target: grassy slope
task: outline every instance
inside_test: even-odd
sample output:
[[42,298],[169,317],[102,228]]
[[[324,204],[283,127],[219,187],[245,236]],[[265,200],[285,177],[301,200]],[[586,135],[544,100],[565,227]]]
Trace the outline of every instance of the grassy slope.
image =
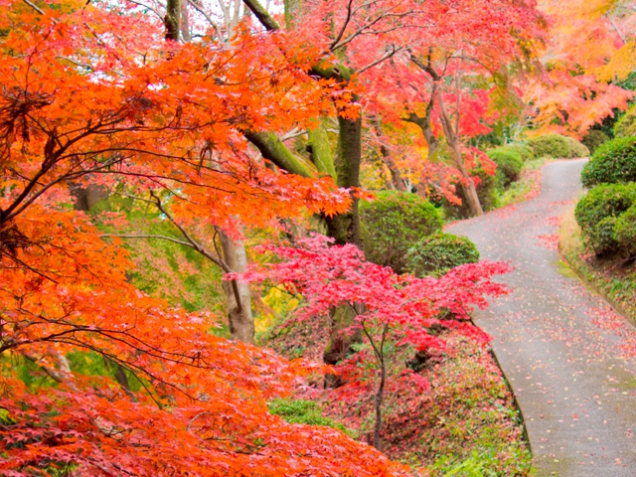
[[619,312],[636,320],[636,264],[625,264],[622,259],[597,259],[592,252],[587,250],[582,240],[581,231],[574,216],[574,206],[562,218],[559,234],[561,254],[573,271],[594,289],[606,298]]

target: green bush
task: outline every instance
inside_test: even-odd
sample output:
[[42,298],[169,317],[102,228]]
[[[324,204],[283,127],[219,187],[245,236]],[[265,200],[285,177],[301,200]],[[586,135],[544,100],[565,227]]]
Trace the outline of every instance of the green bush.
[[614,133],[615,137],[620,138],[625,137],[636,136],[636,105],[634,105],[615,123],[614,128]]
[[487,152],[488,157],[494,161],[497,165],[497,171],[496,176],[498,185],[503,188],[507,187],[509,184],[518,180],[520,174],[523,167],[523,161],[519,153],[512,149],[506,146],[494,149]]
[[405,256],[407,251],[415,242],[440,230],[443,222],[439,212],[430,202],[412,193],[389,191],[376,193],[377,199],[371,202],[361,200],[360,209],[360,217],[363,230],[362,234],[366,258],[370,261],[382,265],[391,267],[398,273],[402,273],[405,263]]
[[475,263],[479,261],[480,256],[475,244],[465,237],[461,237],[446,233],[439,233],[418,242],[409,249],[406,258],[406,269],[410,272],[419,277],[428,276],[433,276],[438,277],[446,273],[453,268],[469,263]]
[[579,158],[588,157],[590,154],[590,150],[582,143],[575,139],[571,137],[565,136],[565,138],[569,145],[570,151],[569,158]]
[[549,134],[532,138],[528,141],[529,145],[533,150],[536,158],[548,157],[549,158],[570,158],[570,146],[565,136],[554,134]]
[[625,212],[617,218],[613,231],[613,237],[621,250],[629,256],[633,256],[636,255],[636,200],[635,203]]
[[582,140],[582,142],[589,150],[592,155],[595,152],[597,148],[611,139],[603,132],[599,130],[590,130],[587,134]]
[[320,408],[316,402],[305,400],[298,400],[276,399],[268,404],[270,413],[281,417],[284,421],[294,424],[302,424],[316,426],[325,426],[337,429],[350,436],[354,434],[340,423],[335,422],[334,420],[323,416]]
[[525,144],[521,143],[511,143],[504,146],[508,149],[517,152],[521,158],[523,162],[525,162],[534,159],[535,157],[533,149],[529,146]]
[[591,159],[585,166],[582,172],[582,182],[584,186],[589,187],[603,183],[623,183],[632,181],[636,181],[636,137],[617,138],[604,144],[597,149]]
[[575,217],[587,241],[593,248],[597,255],[611,254],[621,250],[621,245],[615,238],[615,229],[622,215],[636,203],[636,183],[630,184],[601,184],[590,191],[580,200],[575,209]]

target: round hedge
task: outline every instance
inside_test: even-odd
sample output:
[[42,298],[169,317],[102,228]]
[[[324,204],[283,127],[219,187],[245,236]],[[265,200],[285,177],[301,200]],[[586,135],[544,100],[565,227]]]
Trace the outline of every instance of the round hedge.
[[533,149],[529,146],[525,144],[521,143],[510,143],[503,147],[516,152],[521,158],[525,162],[534,159],[535,157]]
[[599,130],[590,130],[587,134],[582,140],[582,142],[589,150],[592,154],[603,144],[609,141],[610,137],[603,132]]
[[443,221],[439,212],[430,202],[414,194],[394,191],[383,191],[376,194],[377,198],[373,201],[360,201],[360,216],[363,232],[362,234],[366,258],[370,261],[380,265],[392,267],[397,273],[402,273],[405,265],[405,256],[409,248],[415,243],[423,238],[439,231],[443,225]]
[[569,145],[570,151],[569,158],[582,158],[590,156],[590,151],[587,146],[575,139],[571,137],[565,136],[565,138]]
[[589,162],[585,165],[581,176],[583,185],[589,187],[603,183],[623,183],[632,181],[636,181],[636,137],[632,136],[623,138],[617,138],[604,144],[597,149]]
[[615,137],[619,138],[624,137],[636,136],[636,105],[634,105],[615,123],[614,128],[614,133]]
[[439,233],[418,242],[409,249],[406,258],[406,269],[410,272],[419,277],[428,276],[440,277],[452,269],[461,265],[469,263],[475,263],[479,261],[480,255],[474,243],[465,237],[461,237],[446,233]]
[[632,256],[636,255],[636,201],[631,207],[617,218],[613,230],[613,237],[621,250],[623,252],[628,256]]
[[535,157],[540,158],[544,157],[553,158],[566,158],[570,157],[570,147],[566,137],[555,134],[549,134],[532,138],[528,142],[529,146],[533,149]]
[[627,184],[601,184],[589,191],[578,203],[575,210],[575,217],[585,237],[598,255],[613,253],[620,250],[620,245],[615,238],[615,227],[622,215],[636,203],[636,182]]
[[497,172],[496,174],[498,185],[505,188],[511,183],[518,180],[520,174],[523,167],[523,161],[519,153],[512,149],[506,146],[494,149],[487,152],[488,157],[494,161],[497,165]]

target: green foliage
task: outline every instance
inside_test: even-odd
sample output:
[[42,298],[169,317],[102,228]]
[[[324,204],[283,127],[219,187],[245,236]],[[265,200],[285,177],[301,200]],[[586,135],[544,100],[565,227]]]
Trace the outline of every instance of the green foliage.
[[497,164],[497,171],[496,176],[497,182],[500,187],[505,188],[518,179],[523,167],[523,161],[520,154],[513,149],[505,146],[488,151],[487,156]]
[[614,239],[617,243],[620,249],[625,252],[628,256],[632,256],[636,254],[636,199],[634,204],[625,212],[617,218],[613,229]]
[[475,451],[474,450],[470,457],[462,461],[462,462],[449,465],[448,463],[450,459],[449,456],[445,456],[435,463],[435,468],[443,471],[444,477],[458,476],[467,477],[485,477],[486,465],[486,459]]
[[415,194],[391,191],[377,192],[377,199],[371,202],[362,201],[360,205],[360,216],[362,225],[365,254],[368,260],[377,264],[392,267],[398,274],[404,270],[406,252],[413,243],[440,230],[443,222],[439,212],[431,203]]
[[[616,225],[620,216],[636,203],[636,184],[602,184],[593,189],[580,200],[575,209],[575,217],[586,239],[598,255],[614,253],[621,250],[621,246],[614,238]],[[627,237],[626,226],[621,226],[621,234],[625,233]]]
[[587,134],[582,140],[582,142],[589,150],[592,154],[603,144],[609,141],[610,137],[603,132],[599,130],[590,130]]
[[533,149],[535,157],[539,158],[543,157],[556,158],[566,158],[570,157],[570,146],[565,136],[554,134],[549,134],[531,138],[528,142],[530,147]]
[[621,116],[619,120],[615,123],[614,128],[614,134],[616,138],[622,138],[632,136],[636,136],[636,105],[633,105],[625,114]]
[[[221,280],[223,271],[192,248],[162,239],[127,239],[123,243],[136,267],[128,273],[130,278],[135,287],[152,296],[164,299],[174,306],[182,307],[188,311],[211,310],[223,315],[225,304],[225,296],[222,290]],[[107,233],[115,232],[120,233],[162,236],[183,240],[182,234],[154,208],[140,205],[129,199],[112,195],[106,200],[101,202],[90,211],[94,222],[102,230]],[[215,249],[211,239],[213,231],[199,230],[197,236],[209,249]],[[108,219],[114,212],[126,220],[116,228],[110,225]]]
[[451,269],[467,263],[475,263],[479,261],[480,256],[475,244],[465,237],[461,237],[446,233],[439,233],[430,237],[423,239],[410,248],[406,256],[406,266],[407,270],[419,277],[430,275],[438,277],[446,273]]
[[589,187],[603,183],[623,183],[632,181],[636,181],[636,137],[632,136],[630,137],[618,138],[605,143],[596,150],[592,158],[584,167],[581,178],[584,186]]
[[523,162],[525,162],[534,159],[535,157],[533,149],[529,146],[525,144],[521,143],[510,143],[505,146],[506,149],[511,150],[517,153],[521,158]]
[[590,151],[587,146],[575,139],[566,135],[565,138],[569,145],[570,151],[569,158],[581,158],[590,156]]
[[316,402],[305,400],[276,399],[268,404],[270,413],[279,416],[288,423],[330,427],[338,430],[352,437],[354,433],[346,428],[344,425],[322,415],[322,410]]

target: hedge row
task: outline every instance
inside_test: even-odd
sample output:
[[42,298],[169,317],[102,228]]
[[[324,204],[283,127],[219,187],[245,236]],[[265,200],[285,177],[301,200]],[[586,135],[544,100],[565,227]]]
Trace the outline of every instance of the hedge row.
[[602,184],[595,187],[582,198],[577,205],[575,211],[576,219],[588,243],[599,257],[615,254],[623,254],[630,256],[636,253],[636,183],[627,183],[625,184]]
[[563,158],[576,158],[589,156],[590,152],[588,148],[582,143],[571,137],[554,134],[548,134],[531,138],[528,142],[534,153],[535,157],[540,158],[544,157],[556,159]]
[[360,213],[365,254],[368,260],[381,265],[388,266],[398,273],[409,271],[419,276],[431,275],[437,277],[462,264],[479,261],[479,254],[474,244],[467,239],[441,232],[442,220],[440,213],[431,203],[415,194],[395,191],[378,192],[375,201],[362,201],[360,205]]

